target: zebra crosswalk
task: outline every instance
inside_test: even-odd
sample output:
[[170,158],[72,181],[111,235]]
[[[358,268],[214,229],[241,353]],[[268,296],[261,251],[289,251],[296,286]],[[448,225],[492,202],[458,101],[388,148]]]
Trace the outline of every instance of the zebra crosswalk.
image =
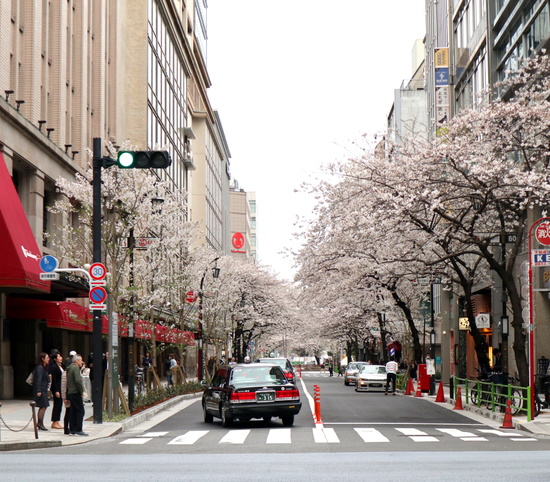
[[[495,429],[479,428],[466,431],[455,428],[434,428],[429,434],[418,428],[407,427],[403,428],[391,427],[383,431],[377,428],[369,427],[357,427],[352,430],[344,430],[338,431],[331,427],[320,426],[311,429],[311,442],[318,444],[341,444],[344,437],[357,437],[366,444],[378,444],[389,443],[393,437],[405,437],[413,443],[437,443],[448,437],[465,442],[487,442],[491,439],[504,438],[514,442],[534,442],[538,440],[521,434]],[[188,431],[182,434],[173,434],[169,432],[149,432],[122,440],[119,444],[138,445],[144,445],[155,439],[167,439],[169,445],[193,445],[207,436],[211,437],[210,442],[221,444],[242,445],[246,444],[250,437],[252,429],[234,429],[225,431],[197,430]],[[297,428],[273,428],[268,430],[264,440],[264,444],[291,444],[293,430],[302,430]]]

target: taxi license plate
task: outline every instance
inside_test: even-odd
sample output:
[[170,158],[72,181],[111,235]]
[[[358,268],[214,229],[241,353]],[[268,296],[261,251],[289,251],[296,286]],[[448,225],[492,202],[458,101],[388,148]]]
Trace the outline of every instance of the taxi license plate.
[[256,400],[259,402],[263,402],[274,401],[275,399],[275,393],[274,391],[270,391],[268,392],[256,392]]

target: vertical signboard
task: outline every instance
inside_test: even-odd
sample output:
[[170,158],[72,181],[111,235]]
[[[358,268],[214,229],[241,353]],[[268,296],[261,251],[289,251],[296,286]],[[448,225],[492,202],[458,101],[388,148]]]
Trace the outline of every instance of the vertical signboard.
[[450,98],[449,75],[449,48],[436,48],[434,51],[435,87],[435,115],[436,131],[446,123],[450,118]]

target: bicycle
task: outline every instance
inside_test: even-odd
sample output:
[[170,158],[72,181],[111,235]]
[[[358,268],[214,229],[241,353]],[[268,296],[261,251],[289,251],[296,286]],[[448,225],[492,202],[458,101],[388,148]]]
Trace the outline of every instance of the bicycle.
[[511,401],[511,409],[512,415],[517,415],[523,408],[523,401],[525,398],[521,390],[515,387],[510,386],[520,382],[514,378],[509,378],[508,387],[500,383],[494,384],[495,377],[498,380],[502,378],[502,374],[490,372],[480,372],[479,380],[471,391],[470,398],[473,404],[479,406],[485,404],[487,408],[491,410],[499,405],[501,413],[505,411],[507,403],[507,399]]
[[514,385],[519,385],[520,381],[514,377],[508,377],[508,385],[507,392],[501,394],[504,402],[509,399],[511,402],[511,411],[512,415],[516,415],[523,410],[524,401],[526,398],[522,389],[513,386]]
[[135,366],[135,385],[137,393],[140,394],[145,391],[144,378],[144,369],[136,365]]
[[491,386],[492,382],[491,373],[477,370],[480,375],[477,378],[479,381],[475,383],[474,387],[470,390],[470,399],[473,405],[477,405],[479,408],[482,404],[486,404],[487,408],[492,408],[492,399]]

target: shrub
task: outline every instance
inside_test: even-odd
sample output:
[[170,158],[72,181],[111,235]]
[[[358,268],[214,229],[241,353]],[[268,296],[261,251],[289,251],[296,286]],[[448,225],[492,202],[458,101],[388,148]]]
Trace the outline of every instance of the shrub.
[[201,392],[205,388],[198,382],[189,382],[172,386],[168,386],[157,389],[151,389],[146,391],[145,393],[136,395],[134,402],[134,413],[148,408],[173,397],[184,394]]

